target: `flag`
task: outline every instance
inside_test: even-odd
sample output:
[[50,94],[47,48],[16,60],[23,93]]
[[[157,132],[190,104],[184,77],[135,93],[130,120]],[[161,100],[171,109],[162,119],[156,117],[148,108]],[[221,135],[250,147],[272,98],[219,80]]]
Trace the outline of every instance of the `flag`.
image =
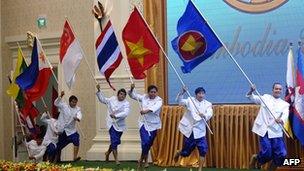
[[38,110],[29,99],[24,98],[25,102],[23,107],[19,109],[21,113],[24,117],[24,118],[29,117],[31,118],[29,119],[34,119],[39,115],[39,111]]
[[[32,106],[29,108],[20,109],[20,115],[21,123],[19,124],[22,124],[27,127],[27,128],[33,137],[37,133],[36,129],[37,129],[36,127],[35,118],[38,116],[39,112],[35,107],[36,106]],[[33,117],[34,116],[36,117]]]
[[304,129],[304,83],[304,56],[302,47],[299,47],[298,52],[297,64],[296,81],[297,85],[295,91],[295,100],[294,105],[295,107],[293,121],[293,132],[302,145],[304,145],[304,133],[303,135]]
[[58,117],[58,109],[54,104],[54,103],[58,96],[58,93],[56,89],[54,89],[56,88],[52,86],[52,118],[53,118],[57,119]]
[[287,121],[284,126],[289,135],[293,138],[293,134],[292,129],[290,125],[292,122],[294,114],[293,112],[294,110],[294,100],[295,92],[294,90],[296,85],[295,78],[295,74],[294,59],[293,55],[292,48],[290,47],[287,59],[287,63],[286,82],[286,92],[285,101],[286,101],[290,104],[289,113],[289,117]]
[[65,82],[70,89],[72,85],[75,81],[75,73],[84,55],[83,55],[81,47],[71,28],[71,27],[68,22],[69,21],[65,21],[63,32],[61,36],[60,43],[60,52],[59,57],[60,55],[60,61],[63,67]]
[[38,59],[37,57],[38,63],[38,76],[35,82],[34,86],[24,92],[26,92],[27,99],[30,101],[35,101],[42,97],[45,93],[48,87],[50,77],[51,77],[52,72],[45,55],[42,48],[40,41],[36,37],[36,44],[37,42],[36,50],[39,57]]
[[14,81],[15,81],[15,79],[27,69],[27,65],[23,57],[23,53],[20,47],[18,49],[17,62],[15,70],[13,74],[13,79],[12,81],[9,77],[9,80],[11,84],[7,92],[11,97],[13,97],[17,105],[19,113],[18,114],[20,117],[22,123],[19,123],[25,125],[31,133],[35,133],[35,124],[34,119],[38,116],[39,112],[32,103],[32,102],[26,99],[25,100],[25,95],[24,93]]
[[177,30],[178,36],[171,41],[172,46],[174,50],[178,55],[182,61],[183,65],[181,69],[183,73],[190,73],[195,67],[208,58],[214,54],[222,45],[218,38],[214,33],[206,21],[194,5],[191,0],[189,0],[188,4],[185,11],[178,21]]
[[159,52],[160,48],[152,33],[150,31],[144,20],[136,7],[135,7],[129,18],[127,23],[123,30],[122,35],[123,40],[126,50],[128,62],[133,76],[136,79],[142,79],[147,76],[143,73],[150,68],[155,64],[159,62]]
[[110,83],[109,79],[111,75],[114,71],[120,64],[122,59],[122,55],[115,35],[114,30],[110,21],[109,20],[104,30],[102,31],[95,44],[96,47],[97,61],[100,73],[105,76],[106,79],[112,89],[115,90],[114,88]]
[[37,46],[37,42],[36,38],[34,38],[33,51],[32,49],[31,63],[24,71],[24,72],[19,75],[16,79],[16,82],[22,90],[26,90],[29,89],[34,86],[35,83],[37,79],[39,72],[38,54]]
[[21,48],[19,46],[18,50],[17,61],[14,73],[13,72],[13,77],[12,82],[7,90],[7,94],[13,98],[15,100],[17,97],[19,93],[20,88],[19,87],[15,82],[16,78],[20,75],[27,66],[26,65]]

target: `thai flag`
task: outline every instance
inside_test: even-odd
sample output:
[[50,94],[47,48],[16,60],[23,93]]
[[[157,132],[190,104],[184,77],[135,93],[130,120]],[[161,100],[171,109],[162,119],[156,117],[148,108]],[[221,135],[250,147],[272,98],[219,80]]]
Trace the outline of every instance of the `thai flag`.
[[97,61],[100,73],[105,76],[106,79],[112,89],[115,90],[113,86],[111,84],[109,80],[109,78],[114,71],[120,64],[122,59],[122,55],[120,50],[119,47],[117,39],[115,35],[114,30],[110,21],[109,20],[105,28],[101,33],[97,40],[96,41],[96,47]]

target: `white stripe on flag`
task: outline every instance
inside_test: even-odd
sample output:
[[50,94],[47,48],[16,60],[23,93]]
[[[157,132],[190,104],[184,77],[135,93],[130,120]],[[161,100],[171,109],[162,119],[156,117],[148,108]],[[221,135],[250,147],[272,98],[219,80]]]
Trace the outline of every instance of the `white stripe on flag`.
[[112,25],[107,31],[104,37],[103,38],[103,39],[97,48],[96,51],[97,57],[99,54],[102,50],[107,42],[109,38],[113,33],[114,31]]
[[117,60],[120,53],[120,50],[118,45],[117,47],[113,53],[103,66],[100,70],[100,71],[104,76],[105,71],[112,65],[113,65],[113,62],[114,64],[116,60]]
[[62,62],[64,73],[65,80],[69,88],[71,88],[72,84],[73,84],[75,79],[74,78],[76,70],[78,67],[80,63],[83,56],[80,45],[77,39],[75,39],[70,45],[64,57]]

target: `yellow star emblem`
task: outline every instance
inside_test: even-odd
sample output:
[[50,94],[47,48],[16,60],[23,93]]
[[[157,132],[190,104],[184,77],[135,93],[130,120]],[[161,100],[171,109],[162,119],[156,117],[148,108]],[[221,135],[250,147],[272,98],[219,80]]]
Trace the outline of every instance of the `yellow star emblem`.
[[191,35],[190,35],[185,42],[181,48],[182,50],[186,52],[190,52],[193,56],[199,48],[204,45],[203,42],[197,42],[193,36]]
[[145,48],[144,46],[143,37],[141,37],[138,42],[134,43],[132,42],[126,41],[127,45],[130,49],[131,50],[129,54],[128,55],[129,58],[137,58],[138,61],[142,66],[144,62],[144,59],[145,55],[152,53],[150,50]]

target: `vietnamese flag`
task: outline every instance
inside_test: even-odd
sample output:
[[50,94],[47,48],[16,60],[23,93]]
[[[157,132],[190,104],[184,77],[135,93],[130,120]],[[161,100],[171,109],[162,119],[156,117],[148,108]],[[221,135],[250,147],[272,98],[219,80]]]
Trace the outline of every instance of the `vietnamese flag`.
[[150,31],[144,20],[136,7],[135,7],[129,18],[127,23],[123,30],[122,35],[123,40],[126,50],[127,57],[130,68],[132,74],[135,79],[144,79],[146,76],[144,72],[150,68],[155,64],[159,62],[159,52],[160,48],[152,33]]

